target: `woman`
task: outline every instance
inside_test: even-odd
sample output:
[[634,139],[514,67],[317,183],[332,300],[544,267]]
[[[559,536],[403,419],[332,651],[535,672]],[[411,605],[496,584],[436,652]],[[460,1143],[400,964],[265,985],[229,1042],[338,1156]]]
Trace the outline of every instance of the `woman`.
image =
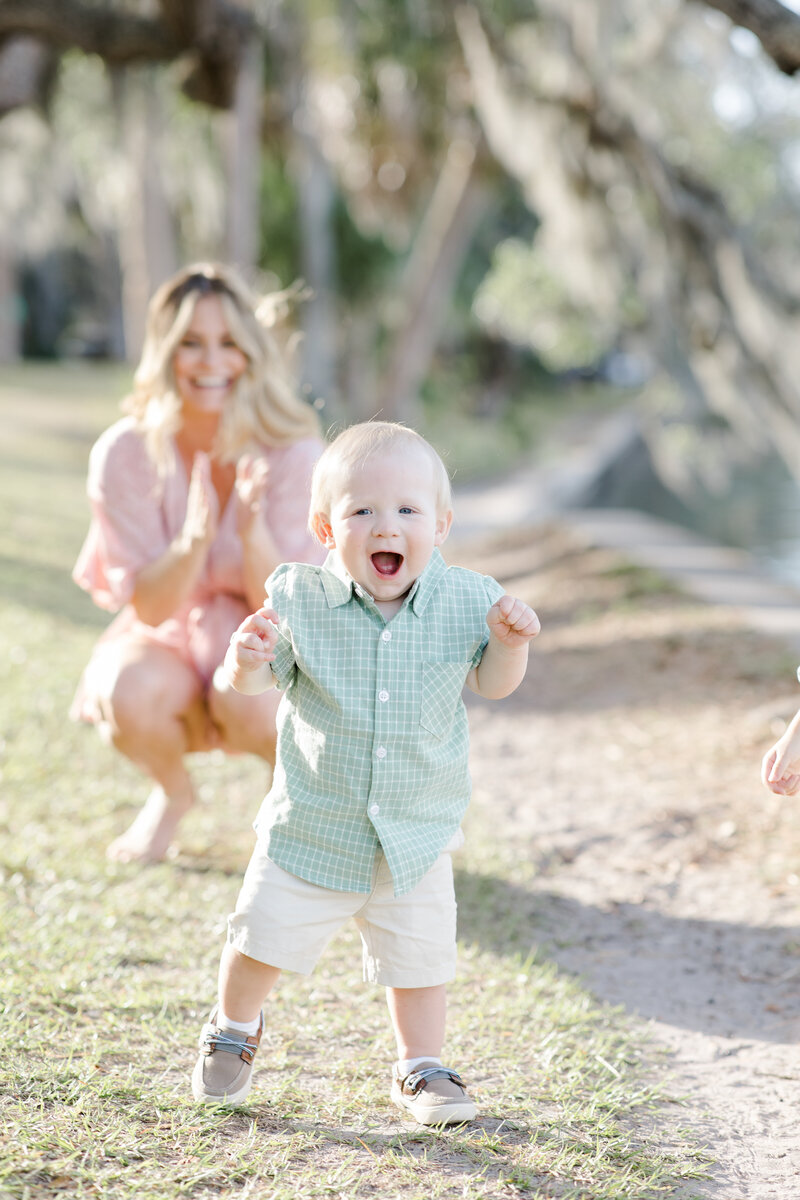
[[193,803],[194,794],[185,754],[214,748],[253,753],[274,762],[276,697],[243,697],[214,678],[232,634],[245,616],[263,603],[265,579],[282,560],[319,561],[322,553],[306,527],[311,470],[323,447],[316,413],[293,392],[285,355],[274,329],[282,296],[258,303],[236,274],[224,266],[200,264],[186,268],[159,288],[150,305],[143,352],[124,416],[101,436],[90,455],[88,486],[93,521],[72,576],[101,607],[120,613],[99,641],[82,678],[71,715],[96,725],[102,736],[136,764],[155,784],[133,824],[107,850],[117,861],[156,860],[165,856],[180,820]]

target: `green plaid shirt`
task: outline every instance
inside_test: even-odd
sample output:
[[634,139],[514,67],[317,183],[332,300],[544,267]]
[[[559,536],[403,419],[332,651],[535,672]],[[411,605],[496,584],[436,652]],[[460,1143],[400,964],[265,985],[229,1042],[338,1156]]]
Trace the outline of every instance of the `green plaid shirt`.
[[485,615],[504,590],[494,579],[463,568],[447,567],[438,549],[399,610],[387,624],[371,597],[347,575],[334,552],[322,566],[282,564],[267,582],[269,602],[280,616],[280,630],[272,670],[285,693],[279,709],[277,761],[272,785],[254,824],[271,860],[294,875],[330,889],[367,893],[371,890],[376,853],[382,849],[391,871],[397,896],[413,889],[457,831],[470,797],[467,717],[461,694],[468,672],[480,661],[489,637]]

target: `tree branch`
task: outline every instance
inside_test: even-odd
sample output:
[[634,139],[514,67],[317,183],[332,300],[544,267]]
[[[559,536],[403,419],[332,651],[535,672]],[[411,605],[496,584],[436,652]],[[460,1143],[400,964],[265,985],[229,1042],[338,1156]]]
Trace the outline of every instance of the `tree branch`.
[[[800,350],[793,335],[799,298],[771,275],[726,207],[723,194],[670,161],[641,125],[634,110],[621,109],[592,68],[578,57],[568,23],[558,24],[536,58],[536,74],[521,63],[514,72],[494,53],[475,9],[463,7],[458,10],[458,27],[473,84],[476,108],[492,151],[522,186],[527,200],[542,220],[536,241],[545,260],[559,250],[558,266],[569,300],[600,312],[585,284],[593,276],[612,280],[617,306],[621,304],[625,279],[613,279],[621,264],[638,294],[645,315],[636,332],[644,337],[684,401],[665,418],[676,430],[704,429],[703,439],[716,438],[720,418],[744,449],[769,440],[796,474],[800,458]],[[547,53],[563,68],[548,72],[561,85],[541,91]],[[608,204],[609,190],[616,182],[628,196],[628,204],[618,211]]]
[[96,53],[109,64],[120,65],[146,61],[164,62],[174,59],[188,47],[169,34],[162,21],[143,18],[113,10],[91,7],[73,0],[62,0],[57,5],[43,0],[5,0],[0,7],[0,41],[15,35],[29,35],[58,49],[76,48],[88,53]]
[[800,15],[790,10],[777,0],[698,0],[707,6],[723,13],[735,24],[749,30],[757,36],[764,50],[783,73],[792,76],[800,69]]
[[72,48],[98,55],[110,66],[124,67],[140,63],[166,63],[185,56],[189,59],[182,89],[190,98],[223,109],[231,107],[244,45],[258,30],[251,12],[222,0],[159,0],[159,17],[145,18],[111,8],[102,8],[76,0],[3,0],[0,4],[0,44],[15,36],[30,36],[60,52]]

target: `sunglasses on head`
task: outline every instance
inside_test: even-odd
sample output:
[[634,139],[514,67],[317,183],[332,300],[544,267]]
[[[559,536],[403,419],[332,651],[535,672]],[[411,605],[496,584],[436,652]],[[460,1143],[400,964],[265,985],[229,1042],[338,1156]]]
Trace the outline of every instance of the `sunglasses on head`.
[[197,272],[188,276],[169,293],[168,302],[178,307],[185,297],[195,291],[201,295],[229,293],[229,289],[222,280]]

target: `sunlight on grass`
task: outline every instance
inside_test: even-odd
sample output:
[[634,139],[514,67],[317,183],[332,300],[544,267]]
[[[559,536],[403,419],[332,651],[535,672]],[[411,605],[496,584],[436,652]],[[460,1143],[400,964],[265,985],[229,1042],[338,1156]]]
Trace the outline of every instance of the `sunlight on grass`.
[[103,848],[141,802],[145,786],[132,768],[64,715],[102,618],[69,581],[68,572],[88,522],[83,483],[87,451],[96,433],[113,418],[124,383],[119,373],[47,369],[0,375],[0,408],[9,437],[0,491],[4,571],[0,609],[0,727],[2,739],[0,977],[6,1051],[0,1071],[0,1194],[35,1200],[62,1195],[144,1200],[255,1195],[272,1200],[306,1197],[528,1197],[609,1200],[702,1196],[703,1156],[681,1129],[679,1108],[653,1088],[661,1064],[619,1011],[599,1005],[547,958],[546,916],[538,913],[527,866],[496,844],[490,814],[475,810],[468,849],[459,859],[461,970],[451,995],[448,1058],[465,1072],[481,1113],[472,1125],[443,1132],[418,1128],[398,1115],[387,1100],[392,1044],[382,993],[360,983],[360,945],[353,929],[342,932],[310,980],[286,975],[272,1000],[254,1088],[247,1106],[231,1112],[201,1109],[189,1101],[188,1081],[198,1029],[212,1000],[219,949],[252,842],[249,826],[266,784],[266,769],[259,762],[208,755],[197,761],[200,803],[187,820],[177,861],[140,870],[106,862]]

